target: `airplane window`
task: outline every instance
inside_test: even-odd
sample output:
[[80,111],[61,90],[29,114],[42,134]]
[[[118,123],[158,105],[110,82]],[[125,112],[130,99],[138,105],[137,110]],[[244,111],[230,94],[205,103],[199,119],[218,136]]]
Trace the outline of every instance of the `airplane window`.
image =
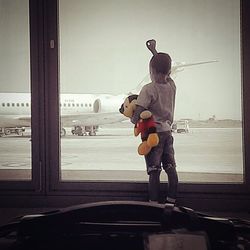
[[79,103],[77,103],[76,106],[79,107]]
[[72,106],[70,105],[72,104],[68,103],[68,107]]
[[10,105],[10,103],[7,103],[8,108]]
[[2,103],[2,106],[5,107],[5,103]]
[[75,107],[75,105],[76,104],[72,103],[72,107]]
[[63,106],[66,107],[66,103],[64,103]]
[[24,103],[21,103],[21,106],[24,107],[25,106]]
[[[144,0],[142,9],[141,1],[103,1],[99,0],[85,1],[75,1],[59,0],[60,84],[64,92],[71,93],[75,101],[81,95],[86,107],[97,106],[100,113],[71,119],[80,125],[68,124],[66,136],[61,138],[61,175],[63,180],[112,180],[147,181],[148,177],[145,171],[145,163],[143,158],[137,154],[137,147],[141,140],[133,135],[133,126],[128,119],[123,122],[118,110],[128,93],[139,93],[142,86],[150,82],[148,65],[152,55],[145,45],[146,41],[153,38],[156,40],[156,50],[170,54],[172,58],[171,76],[176,83],[176,97],[174,121],[171,128],[174,139],[174,148],[180,182],[223,183],[242,183],[244,178],[243,172],[241,97],[241,54],[240,31],[240,0],[213,0],[157,1]],[[83,140],[78,140],[79,144],[73,143],[76,138]],[[69,146],[70,139],[75,148]]]
[[18,102],[16,105],[18,108],[20,106]]
[[16,106],[15,105],[15,103],[12,103],[12,107]]
[[29,103],[26,103],[26,107],[29,107]]

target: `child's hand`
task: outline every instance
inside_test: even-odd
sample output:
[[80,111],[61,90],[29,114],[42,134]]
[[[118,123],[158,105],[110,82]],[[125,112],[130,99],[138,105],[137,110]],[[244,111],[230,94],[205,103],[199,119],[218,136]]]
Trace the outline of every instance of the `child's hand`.
[[153,39],[149,40],[146,42],[146,44],[147,48],[151,51],[153,55],[157,54],[156,47],[156,41]]
[[147,110],[143,110],[145,111],[141,112],[140,117],[142,119],[147,119],[151,117],[152,115],[153,114],[149,111]]

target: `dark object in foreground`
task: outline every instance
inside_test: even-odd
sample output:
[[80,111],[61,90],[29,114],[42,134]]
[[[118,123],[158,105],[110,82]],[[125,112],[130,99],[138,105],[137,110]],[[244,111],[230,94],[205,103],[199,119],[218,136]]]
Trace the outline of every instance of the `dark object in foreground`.
[[[170,249],[248,249],[250,245],[250,222],[241,220],[220,218],[216,218],[196,212],[191,209],[183,207],[175,207],[171,205],[164,206],[159,204],[153,204],[146,202],[122,201],[108,201],[79,205],[45,213],[24,216],[13,222],[4,226],[0,227],[0,249],[92,249],[117,249],[121,250],[126,249],[130,250],[135,249],[159,249],[163,246],[178,244],[178,248],[167,248]],[[195,244],[200,248],[187,248],[187,244]],[[180,246],[181,241],[184,247]]]

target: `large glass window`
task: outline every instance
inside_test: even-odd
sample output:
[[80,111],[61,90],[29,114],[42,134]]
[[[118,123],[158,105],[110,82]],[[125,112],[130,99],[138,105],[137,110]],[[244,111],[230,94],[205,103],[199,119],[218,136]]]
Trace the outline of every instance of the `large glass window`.
[[27,180],[31,179],[31,132],[30,125],[31,121],[30,84],[30,70],[29,13],[29,0],[0,0],[0,88],[0,180]]
[[101,1],[97,0],[85,1],[77,0],[71,1],[59,0],[60,65],[60,102],[62,135],[61,140],[61,180],[140,181],[147,180],[144,159],[136,153],[140,139],[133,136],[133,128],[129,120],[121,121],[124,117],[117,111],[125,97],[132,92],[138,92],[143,84],[148,83],[148,63],[152,55],[145,45],[146,40],[154,38],[157,42],[157,49],[170,54],[173,60],[172,71],[177,88],[175,119],[173,126],[174,143],[178,171],[181,182],[198,182],[239,183],[243,182],[242,123],[241,109],[240,0],[207,0],[195,1],[189,0],[167,1]]

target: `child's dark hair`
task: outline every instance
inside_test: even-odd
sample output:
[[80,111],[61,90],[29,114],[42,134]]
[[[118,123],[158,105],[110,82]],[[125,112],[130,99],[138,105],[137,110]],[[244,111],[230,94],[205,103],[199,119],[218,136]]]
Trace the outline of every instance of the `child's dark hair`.
[[171,58],[168,54],[164,53],[157,53],[151,58],[150,63],[151,67],[157,72],[155,73],[168,74],[170,72],[171,68]]

